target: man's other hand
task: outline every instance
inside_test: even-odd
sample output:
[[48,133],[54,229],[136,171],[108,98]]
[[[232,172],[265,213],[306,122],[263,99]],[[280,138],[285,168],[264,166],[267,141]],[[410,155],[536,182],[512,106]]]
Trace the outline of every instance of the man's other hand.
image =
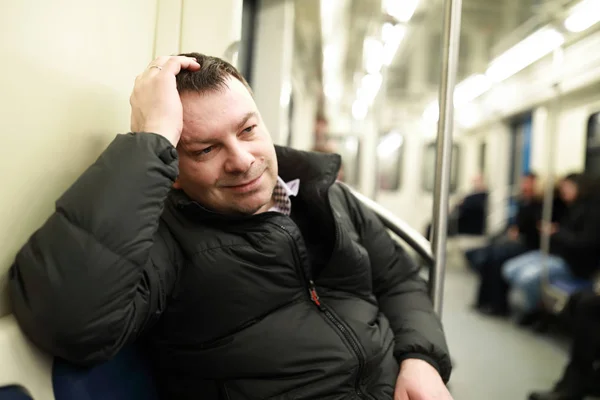
[[130,100],[131,108],[131,132],[150,132],[165,136],[175,147],[180,139],[183,124],[183,113],[181,101],[177,90],[175,77],[183,69],[194,71],[200,70],[200,66],[194,58],[179,56],[163,56],[155,59],[136,79],[134,87]]
[[452,397],[443,382],[437,370],[427,362],[417,359],[407,359],[402,362],[400,372],[396,383],[394,400],[452,400]]
[[554,223],[550,223],[542,221],[539,225],[538,228],[540,232],[540,233],[545,234],[549,236],[551,236],[558,232],[558,224]]
[[517,241],[519,238],[519,230],[517,226],[512,226],[508,229],[507,234],[508,238],[512,241]]

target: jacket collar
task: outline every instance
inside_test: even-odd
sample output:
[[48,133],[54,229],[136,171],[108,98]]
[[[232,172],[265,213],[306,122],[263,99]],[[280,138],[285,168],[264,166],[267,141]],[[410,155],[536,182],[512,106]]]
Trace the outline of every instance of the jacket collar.
[[[302,151],[275,145],[279,171],[278,175],[286,182],[295,179],[300,179],[300,189],[297,197],[314,204],[318,203],[325,199],[329,188],[335,181],[341,165],[341,157],[336,154],[332,154]],[[250,218],[254,216],[227,215],[215,212],[206,208],[186,195],[182,190],[172,189],[169,195],[168,202],[183,211],[189,211],[202,218],[236,219],[237,220]]]

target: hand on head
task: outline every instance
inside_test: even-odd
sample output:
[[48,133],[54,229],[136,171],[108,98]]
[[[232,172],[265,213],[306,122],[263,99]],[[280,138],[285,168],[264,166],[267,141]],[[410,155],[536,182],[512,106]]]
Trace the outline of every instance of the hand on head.
[[163,136],[176,146],[180,138],[183,125],[183,110],[175,79],[176,75],[183,69],[195,71],[199,70],[200,66],[194,58],[181,56],[165,56],[157,58],[136,78],[134,88],[130,99],[131,109],[131,132],[152,132]]

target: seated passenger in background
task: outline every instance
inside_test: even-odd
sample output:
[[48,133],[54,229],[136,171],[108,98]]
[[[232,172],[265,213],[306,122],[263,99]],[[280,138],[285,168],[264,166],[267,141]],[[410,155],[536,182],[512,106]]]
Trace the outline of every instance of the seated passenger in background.
[[534,392],[529,396],[529,400],[583,400],[585,396],[600,395],[600,370],[594,368],[600,359],[600,287],[595,292],[586,292],[575,294],[568,304],[569,312],[573,317],[572,329],[573,333],[573,341],[571,345],[569,362],[561,378],[550,392]]
[[[485,229],[487,216],[488,198],[489,192],[482,175],[477,175],[473,181],[473,191],[462,199],[453,209],[450,213],[448,219],[448,237],[459,235],[481,235],[485,234]],[[426,238],[431,240],[431,223],[426,227]]]
[[381,222],[342,185],[335,182],[341,160],[338,155],[305,152],[274,146],[246,81],[233,66],[217,58],[194,53],[178,57],[159,57],[137,78],[132,95],[132,133],[117,136],[100,157],[56,203],[56,211],[19,252],[9,274],[14,313],[24,332],[43,350],[76,364],[91,365],[113,358],[121,348],[143,337],[155,368],[161,397],[168,400],[242,398],[346,399],[361,396],[377,399],[451,399],[445,385],[452,370],[441,322],[435,314],[418,267],[390,237]]
[[488,246],[471,252],[473,258],[478,258],[470,260],[480,276],[479,288],[477,294],[476,309],[488,314],[499,315],[506,315],[509,311],[507,299],[508,286],[501,274],[501,267],[503,263],[512,258],[532,250],[538,249],[540,241],[537,226],[541,216],[542,206],[541,199],[536,195],[537,177],[533,172],[522,177],[520,184],[520,194],[518,200],[518,209],[514,224],[508,227],[505,235],[491,242]]
[[523,314],[522,323],[533,321],[541,299],[541,279],[545,269],[550,280],[576,277],[588,279],[597,271],[600,258],[600,206],[597,189],[592,188],[587,179],[579,174],[571,174],[562,180],[559,185],[561,197],[568,206],[565,216],[561,219],[559,224],[540,225],[540,231],[550,235],[551,255],[547,257],[539,250],[529,252],[508,261],[502,267],[502,273],[510,286],[520,310]]
[[[485,234],[485,229],[487,216],[487,212],[489,192],[482,175],[477,175],[473,181],[473,192],[468,195],[459,203],[450,217],[455,219],[455,233],[469,235],[481,235]],[[452,227],[449,227],[449,233],[453,233]]]

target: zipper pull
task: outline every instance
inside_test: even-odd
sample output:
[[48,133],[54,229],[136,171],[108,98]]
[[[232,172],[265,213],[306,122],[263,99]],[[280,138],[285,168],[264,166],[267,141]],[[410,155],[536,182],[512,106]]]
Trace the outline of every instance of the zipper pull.
[[309,282],[309,291],[311,299],[317,306],[319,309],[323,309],[317,292],[315,283],[311,280]]

